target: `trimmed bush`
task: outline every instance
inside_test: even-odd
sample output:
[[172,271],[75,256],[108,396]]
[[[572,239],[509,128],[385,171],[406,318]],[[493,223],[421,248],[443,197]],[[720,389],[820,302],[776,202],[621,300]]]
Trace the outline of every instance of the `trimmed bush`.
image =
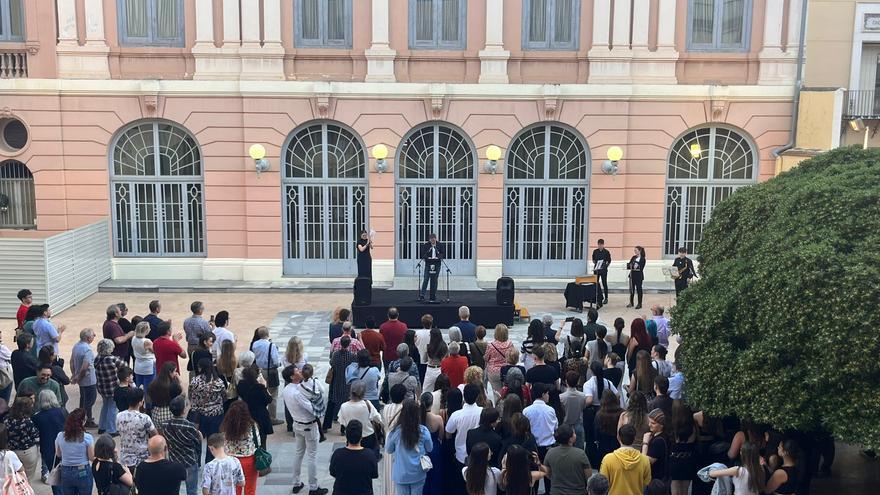
[[846,148],[824,153],[767,182],[738,190],[715,209],[700,241],[700,280],[683,293],[672,313],[675,330],[684,337],[678,358],[684,365],[689,402],[712,415],[733,415],[783,429],[827,428],[838,439],[880,449],[880,235],[880,150]]

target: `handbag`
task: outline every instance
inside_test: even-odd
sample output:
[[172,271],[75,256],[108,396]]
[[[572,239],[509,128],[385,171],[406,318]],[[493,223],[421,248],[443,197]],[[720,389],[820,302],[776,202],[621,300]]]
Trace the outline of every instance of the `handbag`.
[[12,367],[8,365],[0,366],[0,389],[4,389],[13,383],[13,374]]
[[34,491],[29,482],[27,476],[21,476],[20,473],[14,470],[6,458],[6,453],[9,451],[4,451],[2,457],[4,477],[2,488],[2,495],[34,495]]
[[265,449],[261,447],[256,432],[256,428],[252,426],[252,436],[256,447],[254,455],[255,466],[259,477],[264,477],[272,472],[271,466],[273,458],[272,459],[272,454]]
[[53,487],[60,487],[62,483],[61,482],[61,465],[57,461],[57,456],[53,456],[52,467],[47,476],[46,483]]
[[331,385],[333,380],[334,373],[333,372],[333,367],[329,368],[325,378],[325,382],[327,385]]
[[277,364],[274,364],[272,358],[272,352],[274,344],[270,343],[267,364],[267,388],[278,388],[280,384],[278,369]]
[[[379,420],[375,420],[371,419],[370,421],[376,438],[377,445],[381,447],[385,445],[385,431],[384,424]],[[373,406],[368,400],[363,400],[366,402],[370,416],[372,416]]]
[[429,456],[427,455],[422,455],[419,460],[422,470],[426,472],[431,470],[433,468],[433,464]]

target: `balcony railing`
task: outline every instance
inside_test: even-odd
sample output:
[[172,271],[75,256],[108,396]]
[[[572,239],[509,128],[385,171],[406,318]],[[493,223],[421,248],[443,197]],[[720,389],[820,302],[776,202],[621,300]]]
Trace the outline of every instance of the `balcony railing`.
[[860,118],[880,118],[880,99],[875,96],[875,90],[851,90],[846,92],[845,99],[846,103],[843,117],[847,119]]
[[4,49],[0,46],[0,79],[23,78],[28,77],[27,58],[28,54],[25,49],[18,50]]

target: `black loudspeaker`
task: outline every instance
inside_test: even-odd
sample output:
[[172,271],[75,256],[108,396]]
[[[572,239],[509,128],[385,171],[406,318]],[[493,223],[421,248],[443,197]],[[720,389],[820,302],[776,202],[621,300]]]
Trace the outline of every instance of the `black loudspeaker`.
[[511,306],[514,304],[515,288],[514,280],[509,277],[502,277],[497,280],[496,287],[496,304],[503,306]]
[[371,278],[365,277],[357,277],[354,282],[354,300],[353,305],[357,306],[370,305],[372,298],[372,282]]

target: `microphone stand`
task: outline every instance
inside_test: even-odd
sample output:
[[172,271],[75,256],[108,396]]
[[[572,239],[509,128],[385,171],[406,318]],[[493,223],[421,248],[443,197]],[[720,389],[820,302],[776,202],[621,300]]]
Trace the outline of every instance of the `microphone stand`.
[[421,261],[420,259],[414,267],[414,278],[418,276],[418,280],[416,288],[417,296],[416,300],[418,301],[421,297],[421,293],[422,275],[416,273],[419,273],[421,268]]
[[445,258],[441,258],[441,263],[445,266],[446,276],[446,296],[445,303],[450,303],[450,284],[449,282],[451,270],[448,265],[445,261]]

